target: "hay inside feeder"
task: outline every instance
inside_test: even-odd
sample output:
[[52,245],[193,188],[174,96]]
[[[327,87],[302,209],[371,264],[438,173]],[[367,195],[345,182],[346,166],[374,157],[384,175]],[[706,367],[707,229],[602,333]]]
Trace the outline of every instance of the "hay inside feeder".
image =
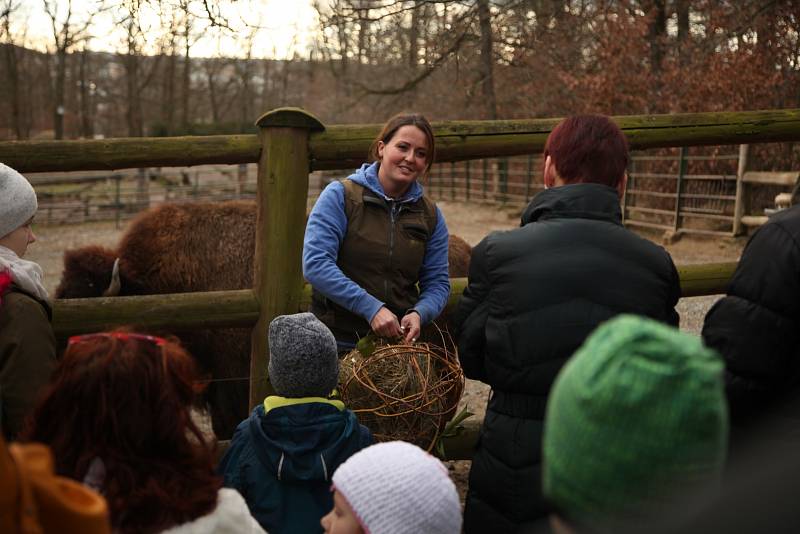
[[438,437],[454,414],[464,388],[464,377],[458,361],[454,345],[446,333],[442,333],[442,347],[428,343],[394,344],[379,340],[373,353],[365,357],[356,349],[347,354],[341,362],[340,371],[340,391],[346,406],[357,414],[359,421],[371,430],[377,441],[401,440],[413,443],[428,451],[432,450]]

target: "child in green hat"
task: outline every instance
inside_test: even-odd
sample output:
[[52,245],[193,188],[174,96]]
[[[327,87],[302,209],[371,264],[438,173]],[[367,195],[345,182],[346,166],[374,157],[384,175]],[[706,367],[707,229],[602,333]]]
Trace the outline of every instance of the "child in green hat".
[[722,361],[714,351],[705,347],[700,339],[651,320],[631,315],[622,315],[603,324],[591,335],[560,372],[548,400],[543,445],[543,493],[557,512],[552,521],[556,527],[589,528],[594,531],[617,530],[661,510],[671,502],[676,492],[718,481],[725,463],[728,434],[728,412],[724,394]]

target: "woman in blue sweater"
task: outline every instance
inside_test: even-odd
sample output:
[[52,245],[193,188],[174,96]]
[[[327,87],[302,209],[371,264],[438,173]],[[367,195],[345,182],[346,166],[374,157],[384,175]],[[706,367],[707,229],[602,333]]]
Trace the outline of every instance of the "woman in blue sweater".
[[421,326],[435,319],[445,307],[450,289],[448,273],[448,232],[442,212],[424,193],[419,181],[428,172],[434,159],[434,136],[429,122],[420,114],[400,114],[389,120],[373,143],[369,153],[374,163],[364,165],[346,179],[330,184],[321,194],[310,214],[305,234],[303,254],[303,274],[313,288],[311,311],[331,329],[341,350],[351,349],[357,340],[371,330],[381,337],[394,338],[402,335],[406,342],[414,342],[419,336]]

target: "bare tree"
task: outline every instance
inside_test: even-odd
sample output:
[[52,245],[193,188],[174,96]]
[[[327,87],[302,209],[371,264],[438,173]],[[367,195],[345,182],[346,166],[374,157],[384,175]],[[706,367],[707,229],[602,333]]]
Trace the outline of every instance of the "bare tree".
[[125,29],[124,50],[122,58],[126,74],[126,119],[129,136],[144,136],[144,121],[141,95],[152,80],[159,67],[159,63],[163,57],[163,49],[155,56],[155,60],[150,62],[149,69],[144,66],[142,61],[145,42],[145,33],[141,25],[140,14],[140,3],[134,0],[129,0],[124,3],[119,22]]
[[182,35],[184,39],[184,61],[182,75],[181,110],[181,124],[185,132],[188,130],[191,122],[190,107],[191,75],[191,61],[190,52],[192,44],[192,26],[194,21],[194,17],[191,11],[191,0],[179,0],[179,8],[183,16],[183,30]]
[[4,43],[4,57],[8,82],[8,89],[11,111],[11,127],[17,139],[22,139],[26,136],[24,131],[22,117],[22,108],[20,90],[20,77],[18,51],[14,41],[11,25],[12,14],[22,5],[19,1],[9,0],[4,0],[0,5],[0,42]]
[[89,81],[89,73],[91,70],[91,62],[89,50],[84,45],[79,55],[79,91],[81,136],[88,139],[94,137],[94,129],[93,124],[94,120],[93,105],[92,101],[94,90],[94,82]]
[[164,128],[164,133],[168,133],[173,129],[175,109],[175,80],[177,69],[177,63],[179,28],[178,11],[171,6],[162,5],[162,11],[160,12],[161,26],[163,30],[160,47],[165,57],[161,77],[161,97],[160,120]]
[[253,72],[253,61],[252,59],[253,47],[258,28],[253,26],[244,39],[243,46],[245,53],[245,57],[236,61],[235,65],[236,71],[240,81],[240,89],[238,97],[240,104],[240,110],[239,121],[242,125],[253,121],[252,110],[252,103],[254,99],[252,84]]
[[493,120],[498,119],[497,109],[497,105],[494,86],[494,75],[493,34],[491,22],[491,14],[488,0],[478,0],[477,4],[480,27],[481,56],[480,65],[481,83],[482,91],[485,101],[486,118]]
[[62,139],[64,134],[65,93],[67,62],[67,56],[76,45],[90,38],[89,29],[96,14],[104,9],[103,2],[99,0],[93,9],[82,10],[83,15],[76,20],[72,0],[43,0],[44,8],[51,21],[55,49],[54,52],[56,65],[53,110],[53,120],[55,139]]

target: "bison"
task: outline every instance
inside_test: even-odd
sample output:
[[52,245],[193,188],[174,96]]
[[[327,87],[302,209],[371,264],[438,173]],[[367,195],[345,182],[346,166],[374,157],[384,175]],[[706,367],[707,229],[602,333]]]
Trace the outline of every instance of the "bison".
[[[228,290],[250,288],[253,284],[253,260],[255,243],[256,204],[250,200],[219,203],[164,204],[139,214],[129,225],[116,250],[93,246],[65,251],[62,277],[55,296],[61,299],[95,297],[111,293],[122,295],[137,295]],[[221,438],[227,438],[248,412],[248,386],[250,343],[250,329],[230,328],[177,333],[180,339],[196,358],[201,368],[213,378],[207,393],[210,406],[214,431]],[[450,236],[450,277],[466,277],[471,249],[462,238]],[[112,271],[118,271],[118,287],[112,288]]]

